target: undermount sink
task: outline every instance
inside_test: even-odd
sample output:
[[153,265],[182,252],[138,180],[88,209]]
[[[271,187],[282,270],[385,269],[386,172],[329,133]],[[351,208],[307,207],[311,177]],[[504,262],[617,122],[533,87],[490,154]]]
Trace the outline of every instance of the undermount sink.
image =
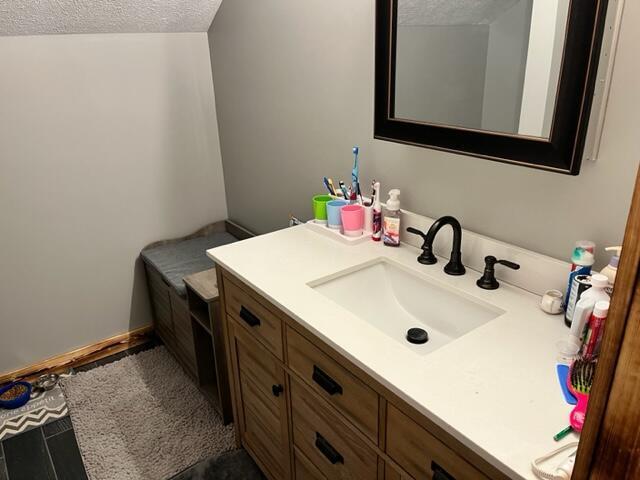
[[[419,277],[403,267],[387,260],[380,259],[334,276],[312,282],[311,287],[395,340],[419,354],[427,354],[501,315],[504,311],[491,305],[481,302],[453,289]],[[428,335],[428,342],[421,344],[412,344],[407,339],[407,331],[413,328],[424,329]]]

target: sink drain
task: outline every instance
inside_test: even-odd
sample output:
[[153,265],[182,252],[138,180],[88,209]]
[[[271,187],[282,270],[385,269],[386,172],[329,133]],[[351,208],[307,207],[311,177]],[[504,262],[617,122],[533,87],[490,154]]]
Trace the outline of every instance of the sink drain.
[[407,331],[406,339],[409,343],[416,344],[422,344],[426,343],[429,339],[428,332],[421,328],[412,328]]

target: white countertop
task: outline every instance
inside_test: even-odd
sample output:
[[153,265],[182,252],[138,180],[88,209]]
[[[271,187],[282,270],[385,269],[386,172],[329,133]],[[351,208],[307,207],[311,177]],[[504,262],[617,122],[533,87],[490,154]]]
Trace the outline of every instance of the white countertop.
[[[568,425],[568,418],[571,407],[564,402],[556,376],[556,342],[568,335],[561,316],[549,316],[538,308],[539,297],[502,282],[499,290],[485,291],[474,285],[480,274],[470,269],[461,278],[443,274],[444,261],[428,266],[417,263],[418,249],[403,244],[400,248],[390,248],[373,241],[355,245],[345,245],[317,233],[302,225],[209,250],[208,254],[216,262],[237,276],[449,433],[507,475],[517,479],[535,479],[530,467],[532,460],[578,438],[573,433],[561,442],[554,442],[553,435]],[[307,285],[312,282],[378,258],[386,258],[404,265],[423,278],[453,287],[505,311],[502,315],[425,356],[418,355]],[[375,302],[375,286],[372,286],[371,300]]]

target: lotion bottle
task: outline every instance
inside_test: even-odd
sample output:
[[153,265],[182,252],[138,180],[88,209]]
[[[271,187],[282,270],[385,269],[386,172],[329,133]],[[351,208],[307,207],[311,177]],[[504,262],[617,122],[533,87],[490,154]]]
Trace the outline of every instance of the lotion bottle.
[[608,265],[599,272],[608,277],[608,279],[610,284],[613,285],[615,281],[618,266],[622,248],[620,245],[615,247],[609,247],[605,248],[605,251],[612,251],[616,252],[611,258]]
[[383,238],[385,246],[392,246],[396,247],[400,245],[400,202],[398,198],[400,194],[400,190],[396,189],[392,189],[389,193],[389,199],[387,200],[386,207],[384,211],[383,226]]

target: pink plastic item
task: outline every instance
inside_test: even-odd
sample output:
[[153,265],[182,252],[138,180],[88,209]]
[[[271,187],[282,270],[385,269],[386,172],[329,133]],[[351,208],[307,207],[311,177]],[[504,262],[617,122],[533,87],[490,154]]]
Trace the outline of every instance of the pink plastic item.
[[569,390],[577,400],[577,404],[570,413],[569,421],[572,428],[575,432],[581,432],[583,428],[589,399],[589,394],[578,391],[571,382],[571,368],[567,377],[567,385]]
[[364,226],[364,209],[362,205],[347,205],[341,208],[341,214],[343,231],[344,235],[353,237],[362,235]]

